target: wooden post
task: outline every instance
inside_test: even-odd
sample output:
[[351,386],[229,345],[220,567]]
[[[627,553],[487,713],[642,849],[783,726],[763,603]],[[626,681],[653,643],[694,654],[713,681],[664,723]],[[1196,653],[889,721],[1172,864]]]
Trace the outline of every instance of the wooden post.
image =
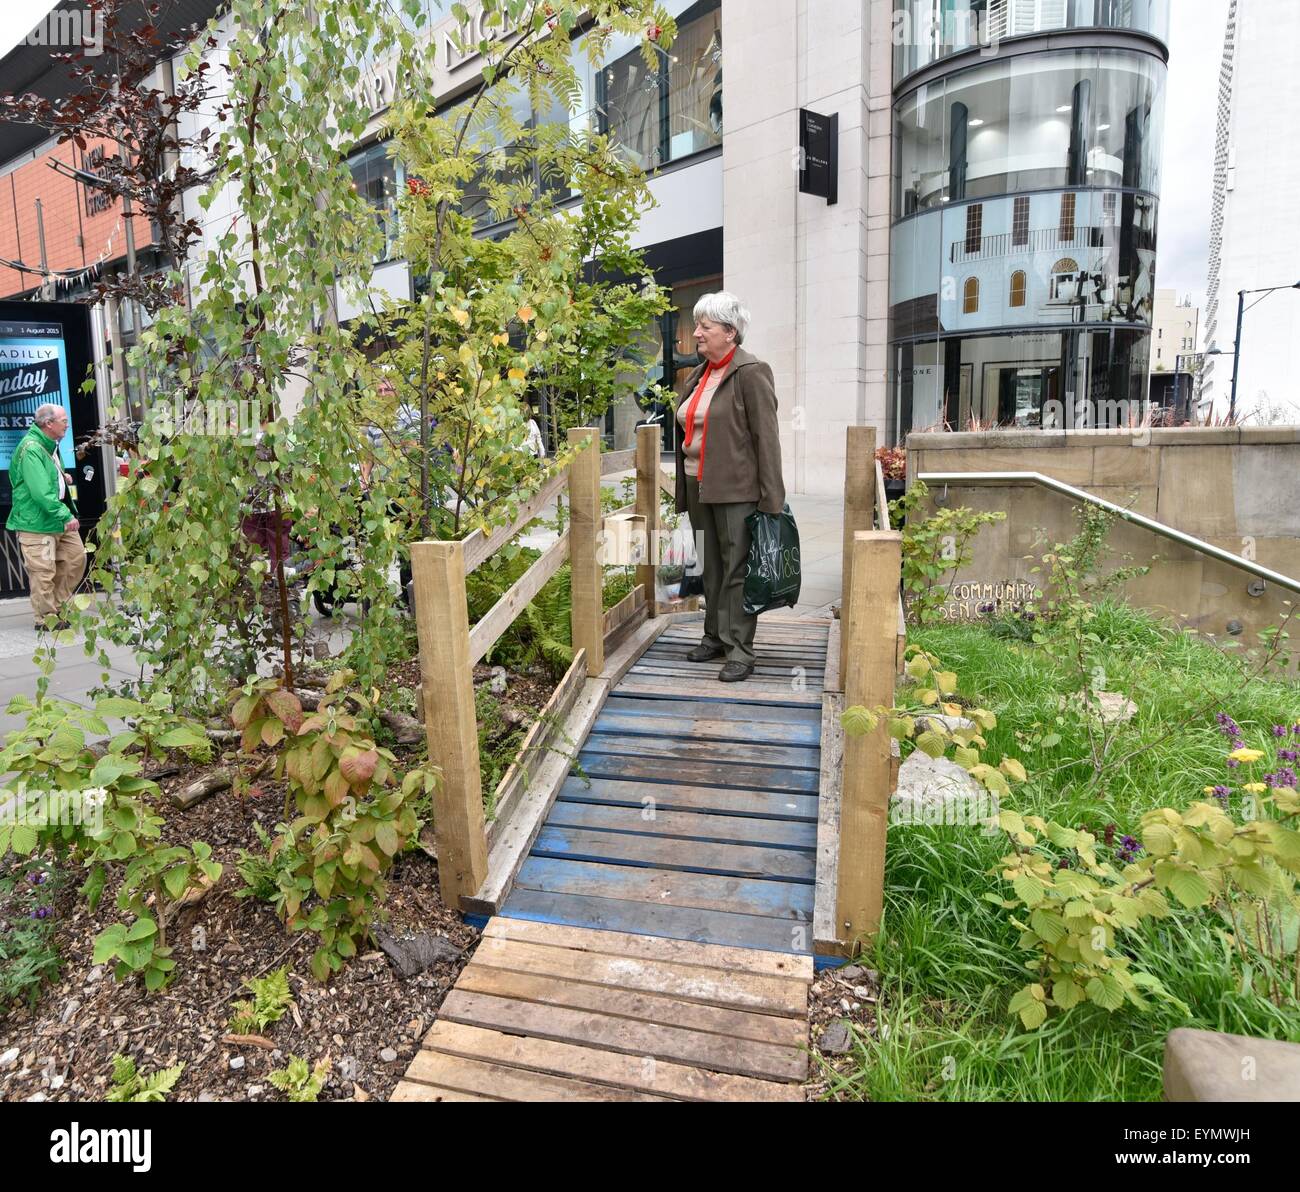
[[588,677],[598,676],[604,667],[603,628],[603,571],[597,555],[598,533],[601,527],[600,440],[598,428],[569,428],[567,441],[571,444],[587,443],[575,456],[569,467],[571,600],[571,637],[573,650],[586,649]]
[[[878,931],[882,910],[886,837],[891,790],[891,753],[886,721],[882,718],[876,729],[863,735],[845,734],[836,915],[837,934],[852,950],[861,937]],[[843,674],[845,707],[863,706],[869,709],[893,705],[897,640],[897,595],[901,564],[901,534],[895,531],[863,531],[854,535],[849,587],[852,592],[849,621],[840,628],[848,643],[847,666]]]
[[412,544],[411,555],[424,717],[430,759],[442,769],[442,779],[434,795],[434,827],[442,901],[448,908],[458,910],[460,896],[473,896],[487,877],[487,848],[481,786],[477,726],[470,654],[463,543],[459,541],[423,541]]
[[874,530],[875,505],[874,456],[876,445],[875,427],[848,426],[846,436],[846,444],[843,531],[840,656],[840,675],[847,675],[847,659],[850,643],[847,625],[851,614],[852,588],[851,581],[854,537],[857,532]]
[[659,471],[661,446],[661,428],[656,424],[637,427],[636,435],[636,513],[644,519],[646,535],[646,563],[635,569],[635,584],[643,586],[648,618],[656,616],[656,575],[659,558],[659,536],[661,532]]

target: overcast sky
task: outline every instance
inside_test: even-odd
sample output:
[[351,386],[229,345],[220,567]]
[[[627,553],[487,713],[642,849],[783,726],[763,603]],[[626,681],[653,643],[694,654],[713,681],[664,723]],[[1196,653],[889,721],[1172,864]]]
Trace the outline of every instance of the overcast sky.
[[[1173,0],[1173,12],[1159,228],[1158,283],[1203,304],[1207,269],[1208,241],[1219,74],[1228,0]],[[0,52],[7,52],[54,7],[55,0],[5,0],[0,7]]]

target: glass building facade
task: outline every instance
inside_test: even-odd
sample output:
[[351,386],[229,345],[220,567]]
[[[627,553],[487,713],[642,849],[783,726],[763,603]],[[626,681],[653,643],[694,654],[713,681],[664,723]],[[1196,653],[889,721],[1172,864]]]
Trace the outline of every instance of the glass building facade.
[[896,47],[890,298],[891,438],[934,426],[955,430],[1126,424],[1146,400],[1147,359],[1153,310],[1164,99],[1168,0],[898,0],[894,17],[906,44]]

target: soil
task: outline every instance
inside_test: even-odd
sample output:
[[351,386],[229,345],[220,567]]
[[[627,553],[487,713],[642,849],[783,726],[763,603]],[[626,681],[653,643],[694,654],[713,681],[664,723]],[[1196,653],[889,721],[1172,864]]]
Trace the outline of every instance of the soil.
[[[385,928],[393,934],[430,933],[445,937],[461,954],[403,981],[379,949],[361,954],[323,985],[312,978],[308,965],[316,937],[311,933],[288,935],[269,904],[234,895],[244,884],[236,869],[240,848],[259,853],[255,822],[271,832],[283,814],[284,785],[263,778],[242,797],[227,789],[182,812],[163,802],[166,841],[206,840],[224,869],[219,882],[200,902],[181,911],[167,930],[177,963],[173,983],[157,994],[148,994],[139,980],[114,981],[112,967],[93,964],[93,938],[120,915],[115,905],[116,879],[111,878],[95,915],[76,892],[82,875],[72,872],[53,902],[54,940],[62,961],[58,983],[44,990],[35,1010],[22,1006],[0,1012],[0,1056],[16,1046],[20,1057],[0,1072],[0,1100],[101,1101],[111,1082],[112,1056],[117,1052],[133,1057],[142,1075],[183,1062],[186,1066],[169,1100],[284,1100],[267,1076],[297,1054],[312,1063],[329,1056],[334,1067],[319,1100],[384,1100],[392,1093],[479,936],[440,901],[436,862],[418,850],[401,854],[389,875]],[[265,1032],[266,1045],[225,1042],[233,1002],[249,995],[242,982],[288,964],[295,1006]],[[549,674],[506,675],[506,702],[528,723],[555,688]],[[164,793],[194,781],[219,763],[252,772],[259,762],[230,752],[206,766],[181,765],[181,772],[159,780]],[[413,662],[389,671],[394,686],[411,686],[418,668]],[[394,749],[402,764],[411,764],[425,749],[423,745]],[[496,668],[475,667],[475,685],[491,681]]]
[[[877,1009],[881,995],[876,972],[857,963],[819,972],[810,988],[810,1078],[805,1087],[806,1098],[811,1101],[848,1099],[835,1091],[840,1083],[836,1076],[846,1077],[858,1067],[853,1039],[874,1038],[878,1032]],[[849,1049],[841,1053],[822,1050],[821,1042],[828,1029],[840,1023],[848,1024],[850,1035]]]

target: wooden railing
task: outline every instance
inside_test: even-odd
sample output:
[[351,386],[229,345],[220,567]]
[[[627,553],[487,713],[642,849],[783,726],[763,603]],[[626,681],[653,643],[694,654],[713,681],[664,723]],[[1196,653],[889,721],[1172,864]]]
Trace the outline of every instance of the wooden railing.
[[[479,529],[456,541],[418,541],[411,549],[421,682],[421,703],[431,761],[441,768],[442,779],[434,796],[434,836],[442,897],[448,907],[458,907],[481,888],[489,872],[489,846],[493,839],[485,814],[481,782],[473,670],[567,559],[571,574],[571,636],[575,661],[525,740],[518,763],[507,771],[492,800],[498,819],[522,796],[529,777],[528,759],[542,753],[546,736],[573,703],[585,679],[602,674],[606,656],[641,620],[655,616],[655,546],[659,529],[660,489],[672,489],[660,466],[660,427],[638,427],[636,449],[601,456],[599,431],[589,427],[569,430],[569,443],[578,449],[569,464],[549,479],[521,507],[512,522],[486,535]],[[568,492],[570,526],[471,628],[468,619],[466,576],[515,538],[560,492]],[[645,533],[645,561],[636,567],[634,591],[608,611],[603,608],[602,532],[629,518]],[[601,512],[601,477],[636,466],[636,504],[606,516]]]

